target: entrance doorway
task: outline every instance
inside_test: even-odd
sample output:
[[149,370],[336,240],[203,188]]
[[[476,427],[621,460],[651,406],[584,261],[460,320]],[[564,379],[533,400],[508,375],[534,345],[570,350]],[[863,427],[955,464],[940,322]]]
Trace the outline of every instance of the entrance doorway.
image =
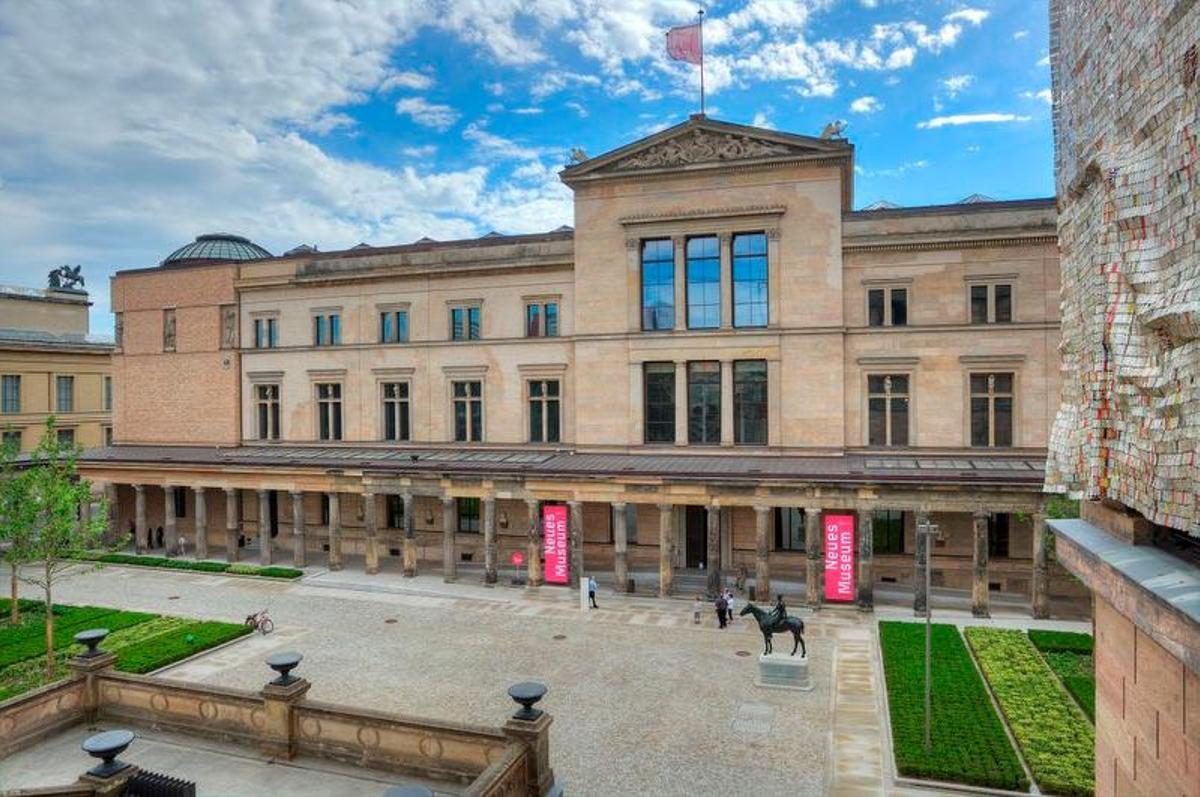
[[685,540],[686,544],[685,559],[685,566],[690,569],[707,568],[707,510],[700,506],[686,506],[686,531]]
[[268,491],[269,513],[269,534],[271,538],[275,538],[278,534],[279,530],[279,509],[278,492],[274,490]]

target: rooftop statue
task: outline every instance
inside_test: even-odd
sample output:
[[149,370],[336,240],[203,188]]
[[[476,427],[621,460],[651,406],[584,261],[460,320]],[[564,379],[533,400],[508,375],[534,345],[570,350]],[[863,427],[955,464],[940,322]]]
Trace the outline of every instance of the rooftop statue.
[[50,288],[57,289],[77,290],[83,288],[85,282],[81,272],[81,265],[74,266],[64,265],[50,271],[48,275],[48,283]]

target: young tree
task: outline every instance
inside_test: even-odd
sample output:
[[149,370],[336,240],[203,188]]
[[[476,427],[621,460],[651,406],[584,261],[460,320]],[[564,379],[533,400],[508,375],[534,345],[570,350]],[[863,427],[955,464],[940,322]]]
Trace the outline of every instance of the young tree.
[[14,440],[0,444],[0,557],[10,568],[10,586],[11,592],[10,623],[16,625],[20,619],[18,598],[19,588],[19,569],[24,562],[21,558],[27,547],[24,540],[31,526],[30,502],[26,501],[24,472],[18,467],[19,446]]
[[90,483],[77,477],[77,447],[59,441],[53,415],[47,421],[42,439],[21,476],[25,499],[30,505],[31,525],[28,533],[19,542],[21,561],[32,563],[20,574],[20,580],[43,590],[45,604],[46,672],[52,678],[55,668],[53,594],[54,586],[64,578],[95,565],[79,559],[78,554],[104,547],[103,539],[107,522],[106,508],[85,520],[80,508],[92,500]]

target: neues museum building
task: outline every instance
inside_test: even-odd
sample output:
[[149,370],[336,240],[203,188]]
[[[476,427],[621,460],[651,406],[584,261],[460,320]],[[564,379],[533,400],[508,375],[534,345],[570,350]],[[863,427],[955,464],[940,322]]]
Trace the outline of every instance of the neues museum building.
[[538,233],[321,251],[302,246],[279,257],[235,234],[202,235],[153,267],[119,271],[111,283],[115,323],[113,445],[87,451],[80,468],[109,499],[113,522],[141,551],[153,546],[177,555],[428,574],[493,583],[574,583],[581,573],[627,591],[688,594],[741,578],[763,600],[779,591],[814,604],[835,600],[868,608],[890,591],[923,608],[926,565],[934,587],[958,590],[980,616],[999,600],[1023,603],[1038,617],[1080,592],[1047,551],[1043,486],[1046,441],[1059,395],[1059,277],[1054,199],[995,201],[977,195],[951,205],[853,210],[854,147],[840,136],[808,137],[697,117],[594,158],[578,152],[560,177],[574,192],[574,225]]

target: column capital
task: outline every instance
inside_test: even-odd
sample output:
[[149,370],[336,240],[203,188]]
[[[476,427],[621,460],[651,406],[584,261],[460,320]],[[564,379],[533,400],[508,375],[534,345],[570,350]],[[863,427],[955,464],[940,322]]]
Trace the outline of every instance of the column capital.
[[450,505],[454,503],[456,499],[454,496],[446,495],[442,495],[441,500],[444,505]]
[[266,488],[257,488],[256,491],[259,496],[265,496],[270,490]]
[[289,492],[291,496],[295,499],[296,498],[302,498],[304,491],[302,490],[290,490]]
[[660,512],[669,512],[674,511],[675,504],[667,503],[658,503],[657,506]]
[[204,486],[194,486],[191,488],[196,495],[200,495],[204,493],[206,489]]
[[823,507],[817,506],[807,506],[803,509],[807,515],[820,515],[824,511]]
[[622,501],[618,502],[611,502],[610,506],[619,511],[625,511],[628,502]]
[[753,508],[756,513],[761,514],[765,514],[770,512],[774,507],[767,505],[756,504]]
[[489,494],[482,497],[481,501],[490,503],[494,503],[497,499],[496,494]]
[[132,484],[133,487],[137,493],[143,493],[146,485],[141,484]]
[[569,508],[580,507],[582,506],[583,502],[579,500],[568,500],[567,503]]
[[992,513],[985,510],[980,509],[973,512],[973,516],[975,520],[983,520],[990,519]]

